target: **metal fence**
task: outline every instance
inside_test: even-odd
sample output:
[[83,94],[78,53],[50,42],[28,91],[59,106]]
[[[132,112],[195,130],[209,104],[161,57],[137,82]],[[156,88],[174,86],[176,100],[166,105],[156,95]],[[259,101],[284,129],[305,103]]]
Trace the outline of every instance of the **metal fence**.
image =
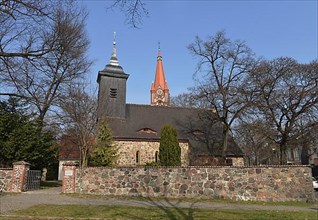
[[26,181],[25,190],[28,191],[32,190],[36,190],[40,189],[41,175],[41,171],[39,170],[28,170]]

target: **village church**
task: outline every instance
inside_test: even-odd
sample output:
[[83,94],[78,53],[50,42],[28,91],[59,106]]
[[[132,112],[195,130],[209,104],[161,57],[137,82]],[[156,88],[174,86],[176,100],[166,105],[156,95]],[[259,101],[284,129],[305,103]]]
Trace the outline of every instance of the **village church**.
[[[170,106],[170,94],[168,85],[165,76],[160,48],[158,48],[157,61],[154,81],[150,87],[150,105],[130,104],[126,104],[126,86],[129,76],[120,64],[117,57],[116,44],[114,39],[112,55],[109,62],[104,69],[98,72],[97,82],[99,86],[98,93],[98,100],[97,115],[98,121],[106,119],[108,124],[112,131],[114,141],[118,148],[119,157],[117,163],[120,166],[131,166],[142,165],[151,162],[159,162],[160,129],[165,125],[169,124],[177,130],[179,143],[181,150],[181,162],[182,166],[196,166],[217,165],[218,158],[221,158],[222,148],[222,125],[215,121],[213,112],[209,110],[190,108],[176,107]],[[228,137],[227,165],[240,166],[244,165],[242,150],[237,146],[232,137]],[[70,161],[78,161],[80,157],[78,147],[72,145],[71,141],[66,141],[62,146],[60,152],[60,171],[63,163]]]
[[[160,48],[158,48],[157,61],[154,81],[151,85],[150,90],[150,105],[126,104],[126,86],[129,76],[120,65],[117,57],[116,44],[114,40],[112,55],[109,62],[104,69],[98,72],[97,81],[99,85],[98,96],[98,107],[97,112],[98,120],[106,118],[109,125],[113,133],[114,140],[119,148],[119,154],[118,165],[133,165],[144,164],[148,162],[158,162],[158,158],[160,141],[160,130],[165,124],[169,124],[177,129],[179,144],[181,148],[181,160],[182,166],[195,165],[211,165],[213,159],[221,156],[222,131],[220,123],[216,123],[212,119],[213,115],[212,111],[190,108],[174,107],[170,106],[170,97],[169,88],[165,76]],[[229,141],[229,149],[227,153],[227,162],[231,165],[243,165],[243,153],[230,136]]]

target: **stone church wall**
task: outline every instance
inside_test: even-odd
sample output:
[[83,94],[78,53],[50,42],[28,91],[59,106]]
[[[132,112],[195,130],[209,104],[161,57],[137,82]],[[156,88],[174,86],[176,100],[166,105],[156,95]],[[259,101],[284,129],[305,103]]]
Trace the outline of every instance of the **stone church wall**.
[[183,197],[196,198],[220,199],[241,200],[268,201],[313,201],[315,197],[311,177],[311,171],[309,167],[303,166],[285,166],[251,167],[169,167],[119,167],[115,168],[107,167],[93,167],[80,169],[68,164],[63,168],[65,172],[73,175],[63,179],[63,193],[82,193],[108,195],[140,196],[147,197],[170,197],[179,198]]
[[[117,144],[119,156],[118,159],[118,165],[121,166],[140,165],[138,164],[143,165],[150,162],[155,162],[156,160],[156,151],[158,154],[159,150],[159,146],[160,144],[159,142],[151,141],[115,141],[116,146]],[[181,150],[181,165],[184,166],[188,166],[189,164],[189,157],[188,159],[189,152],[189,148],[188,143],[179,143]],[[138,158],[139,156],[138,162],[137,159],[137,152],[139,152]]]
[[244,158],[242,157],[231,157],[233,158],[229,157],[231,158],[233,163],[232,162],[233,166],[244,166]]

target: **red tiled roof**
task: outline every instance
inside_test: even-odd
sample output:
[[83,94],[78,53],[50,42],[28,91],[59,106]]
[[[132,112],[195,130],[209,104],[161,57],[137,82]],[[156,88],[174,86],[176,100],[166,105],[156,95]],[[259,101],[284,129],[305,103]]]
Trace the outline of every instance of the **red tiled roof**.
[[59,158],[62,159],[80,159],[80,152],[79,147],[77,144],[77,140],[76,138],[69,135],[63,135],[60,142]]

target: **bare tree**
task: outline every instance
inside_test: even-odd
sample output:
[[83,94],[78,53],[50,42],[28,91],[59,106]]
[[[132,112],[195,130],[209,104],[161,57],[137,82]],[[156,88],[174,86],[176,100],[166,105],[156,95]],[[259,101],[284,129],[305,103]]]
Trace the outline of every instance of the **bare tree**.
[[251,120],[247,120],[244,118],[246,120],[240,120],[233,130],[233,133],[236,141],[244,152],[245,156],[248,165],[273,164],[278,164],[278,158],[276,158],[276,144],[271,138],[274,132],[270,128],[265,121],[262,121],[255,118]]
[[192,88],[192,92],[196,99],[201,100],[208,104],[208,107],[216,114],[217,118],[223,125],[223,147],[222,156],[225,160],[228,147],[228,143],[229,133],[234,121],[243,113],[245,109],[251,105],[253,94],[246,80],[248,73],[252,71],[255,66],[255,62],[251,51],[243,41],[232,41],[226,37],[224,32],[217,32],[214,36],[210,36],[205,42],[198,37],[197,36],[195,42],[188,47],[191,53],[199,59],[197,72],[194,76],[197,85]]
[[[39,122],[43,125],[44,118],[52,106],[57,105],[62,95],[75,79],[81,78],[87,72],[91,62],[87,59],[86,54],[89,42],[85,30],[85,22],[87,13],[76,5],[73,1],[66,1],[56,5],[50,12],[49,17],[45,22],[45,27],[41,23],[37,27],[37,22],[30,23],[34,25],[34,29],[28,30],[24,36],[25,31],[24,26],[16,26],[14,18],[11,24],[16,27],[12,30],[4,28],[5,33],[0,40],[2,52],[6,47],[9,51],[11,42],[15,42],[21,45],[21,51],[27,54],[16,57],[7,55],[0,57],[2,62],[1,65],[3,73],[0,78],[2,84],[7,91],[0,93],[0,95],[15,95],[21,97],[37,110]],[[31,17],[31,19],[36,21],[37,17]],[[41,50],[34,49],[37,45]],[[33,2],[39,2],[29,0],[30,4]],[[19,35],[14,37],[17,31]],[[25,2],[16,0],[16,2]],[[24,23],[26,21],[21,18]],[[13,48],[17,50],[20,48]]]
[[132,27],[137,28],[142,24],[143,18],[148,16],[149,14],[148,9],[147,11],[146,4],[141,0],[113,0],[112,4],[108,9],[120,8],[118,9],[122,12],[125,13],[126,19],[127,24],[131,25]]
[[200,102],[200,100],[196,99],[196,98],[191,91],[187,91],[189,92],[185,92],[174,97],[171,97],[171,106],[182,107],[191,108],[196,107],[201,108],[205,108],[203,107],[207,104],[204,102]]
[[300,64],[292,58],[279,58],[271,61],[263,61],[251,75],[251,79],[255,89],[258,94],[255,105],[258,111],[257,114],[264,119],[273,130],[275,130],[275,135],[271,138],[279,145],[280,157],[280,164],[285,164],[287,160],[286,150],[292,145],[297,143],[297,139],[308,131],[317,121],[318,87],[318,62],[316,61],[309,64]]
[[36,0],[2,0],[0,3],[0,23],[1,27],[0,32],[0,57],[3,65],[7,63],[5,58],[12,57],[18,57],[26,59],[30,59],[41,56],[50,50],[51,48],[47,47],[43,47],[43,43],[39,37],[42,27],[43,29],[50,18],[50,16],[53,12],[52,10],[55,3],[49,0],[38,1]]
[[87,166],[88,161],[89,153],[95,141],[96,123],[97,122],[96,113],[97,102],[95,98],[88,94],[85,90],[85,84],[79,84],[70,88],[69,88],[63,99],[60,100],[60,105],[62,109],[61,117],[65,131],[64,135],[65,134],[73,140],[75,141],[75,145],[79,147],[80,155],[80,166],[83,167]]

